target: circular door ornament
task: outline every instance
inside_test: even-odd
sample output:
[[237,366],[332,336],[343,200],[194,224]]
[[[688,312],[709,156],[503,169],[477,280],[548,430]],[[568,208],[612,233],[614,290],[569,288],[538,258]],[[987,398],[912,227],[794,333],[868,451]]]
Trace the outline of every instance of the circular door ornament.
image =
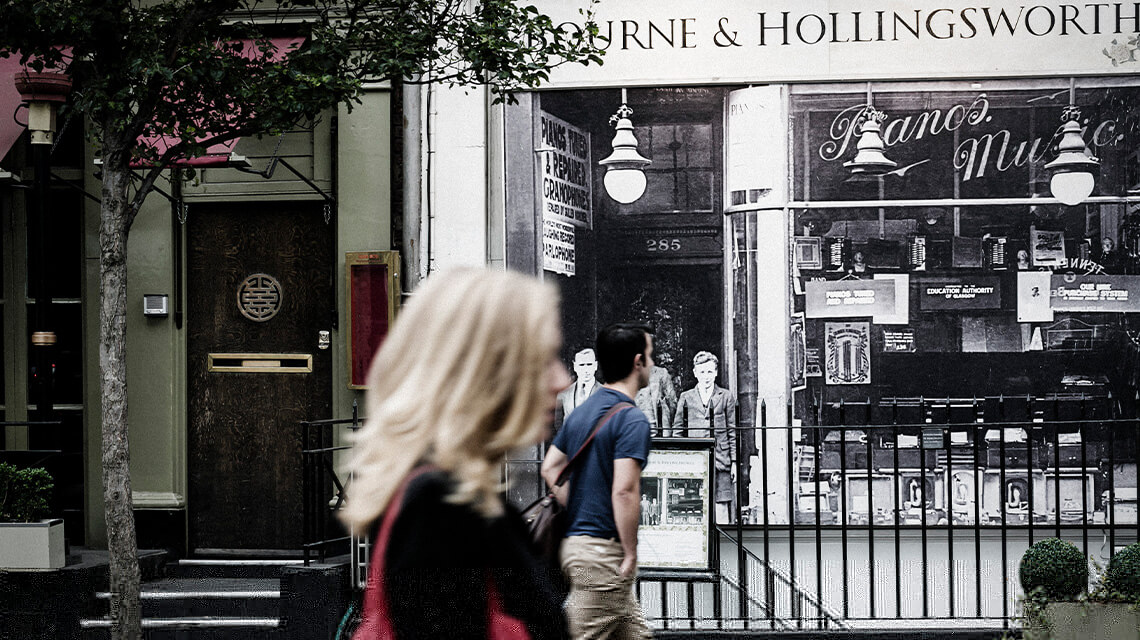
[[280,283],[273,277],[264,273],[255,273],[247,277],[238,288],[237,293],[238,308],[243,316],[250,320],[257,322],[263,322],[267,321],[276,315],[280,309],[282,298],[282,289]]

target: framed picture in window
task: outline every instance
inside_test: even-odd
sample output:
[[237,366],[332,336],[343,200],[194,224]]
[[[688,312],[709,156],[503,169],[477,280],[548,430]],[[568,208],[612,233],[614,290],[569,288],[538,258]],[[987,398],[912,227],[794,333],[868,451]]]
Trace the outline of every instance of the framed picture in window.
[[345,264],[347,279],[347,349],[348,387],[354,389],[365,388],[368,369],[374,355],[386,336],[393,321],[400,298],[399,271],[399,253],[395,251],[366,251],[362,252],[345,252]]
[[712,571],[714,557],[715,532],[712,485],[713,467],[711,438],[683,438],[664,440],[654,440],[648,462],[641,476],[641,515],[638,539],[638,560],[642,570],[671,570]]
[[1030,226],[1030,255],[1033,267],[1062,267],[1066,261],[1066,255],[1063,231],[1038,229],[1034,226]]
[[823,268],[822,251],[822,238],[818,237],[796,237],[794,240],[794,257],[796,266],[802,270],[819,270]]

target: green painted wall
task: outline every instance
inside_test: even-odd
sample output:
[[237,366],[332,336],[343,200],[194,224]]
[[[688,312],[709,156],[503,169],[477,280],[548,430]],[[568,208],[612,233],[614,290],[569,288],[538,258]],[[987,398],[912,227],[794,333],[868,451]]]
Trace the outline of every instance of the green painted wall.
[[[186,327],[176,328],[173,314],[163,318],[146,318],[142,314],[143,294],[168,293],[173,312],[174,260],[171,203],[157,192],[149,196],[132,229],[128,248],[129,292],[127,351],[129,420],[131,435],[132,485],[137,509],[186,509],[187,469]],[[334,332],[333,417],[350,417],[352,400],[361,396],[346,387],[347,358],[343,342],[345,286],[344,252],[391,248],[390,165],[390,94],[385,86],[368,89],[351,113],[326,114],[315,127],[287,133],[283,138],[244,138],[235,149],[256,170],[265,170],[276,152],[321,189],[337,196],[337,275],[340,330]],[[98,204],[87,205],[85,256],[85,354],[87,546],[106,546],[100,470],[101,411],[98,377]],[[321,195],[279,164],[270,178],[227,169],[207,169],[183,189],[192,216],[195,201],[320,200]],[[99,193],[100,183],[91,174],[85,179],[89,193]],[[170,184],[162,179],[157,187],[170,194]]]

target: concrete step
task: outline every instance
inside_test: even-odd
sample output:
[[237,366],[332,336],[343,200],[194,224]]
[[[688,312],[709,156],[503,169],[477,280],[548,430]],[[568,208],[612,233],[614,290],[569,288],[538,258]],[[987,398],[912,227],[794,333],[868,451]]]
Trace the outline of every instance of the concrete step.
[[297,559],[226,559],[193,558],[182,559],[175,563],[167,563],[166,568],[166,576],[173,578],[244,578],[248,579],[279,578],[284,567],[303,566],[303,560]]
[[[143,636],[147,640],[279,640],[281,623],[278,618],[227,617],[221,616],[188,616],[186,617],[156,618],[144,617],[142,621]],[[102,640],[111,638],[111,621],[108,617],[81,621],[81,627],[85,640]]]
[[[1020,629],[1004,630],[999,628],[961,629],[924,628],[875,629],[795,630],[745,630],[741,629],[723,630],[680,629],[654,630],[654,638],[661,640],[862,640],[1018,640],[1021,636]],[[932,625],[935,621],[926,621]]]
[[[243,578],[169,578],[143,584],[141,593],[142,615],[149,618],[157,618],[198,616],[267,618],[280,616],[280,580],[268,578],[255,579]],[[109,592],[96,592],[96,600],[102,604],[102,611],[109,605],[110,596]]]

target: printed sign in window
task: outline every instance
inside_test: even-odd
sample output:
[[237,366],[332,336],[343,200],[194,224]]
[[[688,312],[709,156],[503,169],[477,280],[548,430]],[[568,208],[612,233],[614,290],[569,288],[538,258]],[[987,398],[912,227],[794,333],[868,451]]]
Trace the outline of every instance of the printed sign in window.
[[828,318],[890,316],[895,314],[895,282],[886,280],[849,280],[831,281],[814,280],[806,282],[805,312],[807,318]]

